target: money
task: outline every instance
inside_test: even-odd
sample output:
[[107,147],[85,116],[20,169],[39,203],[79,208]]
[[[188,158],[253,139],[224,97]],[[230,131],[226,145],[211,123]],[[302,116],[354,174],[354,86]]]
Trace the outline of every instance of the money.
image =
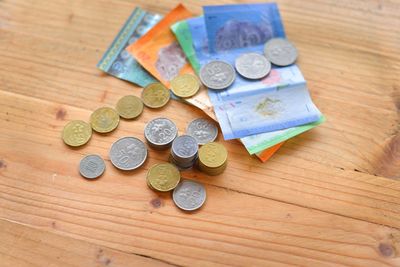
[[94,179],[99,177],[104,173],[105,169],[105,165],[104,161],[100,156],[93,154],[85,156],[80,162],[79,169],[81,175],[85,178],[90,179]]
[[213,60],[203,66],[200,70],[199,75],[201,80],[204,85],[210,89],[218,90],[225,89],[231,85],[234,81],[236,76],[235,72],[232,66],[228,63],[223,61],[217,60]]
[[178,169],[173,165],[169,163],[163,163],[157,164],[152,166],[149,170],[147,174],[147,182],[149,187],[157,191],[166,192],[174,189],[178,184],[180,180],[180,173]]
[[188,211],[192,211],[200,208],[204,203],[206,199],[206,192],[204,187],[202,184],[192,181],[188,180],[184,180],[174,189],[173,194],[173,200],[176,206],[183,210]]
[[166,118],[155,118],[146,124],[144,132],[145,138],[149,145],[153,148],[161,150],[166,149],[171,146],[172,143],[178,134],[178,130],[175,124],[170,120]]
[[203,172],[209,175],[217,175],[223,172],[227,165],[227,158],[228,154],[226,148],[222,144],[214,142],[206,144],[199,149],[198,164],[198,168]]
[[107,133],[112,131],[118,126],[120,117],[119,116],[117,112],[113,109],[109,107],[103,107],[94,111],[91,116],[90,119],[91,126],[94,131],[101,133]]
[[260,79],[268,75],[271,70],[271,64],[263,55],[256,53],[245,53],[236,58],[235,63],[235,67],[238,73],[244,77],[248,79]]
[[81,146],[87,143],[90,139],[92,135],[92,130],[91,126],[87,123],[83,121],[79,120],[75,120],[68,123],[64,126],[62,134],[62,138],[65,144],[66,144],[73,147]]
[[137,117],[142,113],[143,109],[143,103],[140,98],[137,97],[133,95],[129,95],[123,97],[117,102],[116,109],[120,116],[125,119],[133,119]]
[[207,119],[201,118],[199,118],[194,120],[189,123],[186,132],[187,134],[195,138],[199,145],[203,145],[210,142],[213,142],[216,138],[218,134],[218,128],[215,123]]
[[118,78],[137,84],[142,87],[144,87],[151,83],[156,81],[136,60],[129,52],[125,50],[126,47],[135,42],[161,20],[162,16],[158,14],[151,13],[136,7],[126,22],[97,65],[98,68]]
[[141,166],[145,161],[147,157],[147,149],[145,145],[142,141],[137,138],[133,137],[123,137],[114,142],[111,147],[109,155],[111,161],[113,165],[117,168],[121,170],[133,170]]
[[283,38],[273,38],[266,42],[264,49],[264,53],[267,59],[273,64],[279,66],[288,66],[292,64],[296,61],[298,54],[296,47],[292,43],[287,40]]
[[195,75],[189,74],[185,74],[177,76],[171,80],[171,89],[174,94],[179,97],[186,98],[191,97],[196,94],[199,90],[200,86],[199,82]]
[[169,102],[170,98],[170,94],[169,90],[162,84],[157,82],[156,83],[152,83],[145,87],[142,92],[141,97],[144,104],[145,105],[150,108],[160,108],[164,106]]
[[182,169],[186,169],[192,167],[197,159],[198,151],[198,144],[195,138],[189,135],[181,135],[174,140],[172,144],[170,161],[178,167]]

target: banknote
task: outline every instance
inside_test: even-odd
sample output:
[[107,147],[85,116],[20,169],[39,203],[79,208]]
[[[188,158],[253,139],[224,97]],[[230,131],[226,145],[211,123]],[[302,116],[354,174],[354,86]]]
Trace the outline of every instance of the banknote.
[[125,50],[126,47],[134,42],[148,31],[161,20],[162,16],[158,14],[145,11],[138,7],[137,6],[127,20],[122,28],[97,65],[98,68],[116,77],[136,84],[142,87],[144,87],[150,83],[155,82],[155,78],[140,65],[132,55]]
[[[208,55],[206,33],[203,16],[178,22],[171,27],[178,40],[183,50],[195,71],[198,72],[201,66],[199,58],[203,58],[203,62],[207,60]],[[280,147],[281,143],[299,134],[309,130],[315,127],[324,121],[323,116],[319,121],[312,123],[283,130],[266,133],[257,134],[242,138],[239,139],[244,145],[250,154],[256,154],[262,160],[267,160],[272,155],[270,151],[275,151]],[[192,37],[192,33],[200,35],[199,38]],[[273,76],[278,77],[278,74]],[[222,93],[222,98],[225,96]]]
[[[189,73],[194,73],[191,65],[187,62],[186,57],[170,28],[171,25],[180,20],[193,16],[183,5],[179,4],[156,25],[136,42],[127,47],[127,51],[133,55],[144,68],[148,71],[168,88],[171,80],[180,74]],[[193,97],[182,100],[199,108],[216,121],[212,105],[205,89],[203,88]]]

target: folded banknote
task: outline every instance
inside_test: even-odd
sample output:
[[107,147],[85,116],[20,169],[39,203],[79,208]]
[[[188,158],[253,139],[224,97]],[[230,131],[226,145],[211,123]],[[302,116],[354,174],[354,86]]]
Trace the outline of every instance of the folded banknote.
[[158,14],[145,11],[137,7],[134,10],[118,34],[97,65],[98,68],[116,77],[136,84],[142,87],[144,87],[151,83],[156,81],[155,78],[140,65],[133,56],[124,49],[129,45],[133,43],[161,20],[162,16]]

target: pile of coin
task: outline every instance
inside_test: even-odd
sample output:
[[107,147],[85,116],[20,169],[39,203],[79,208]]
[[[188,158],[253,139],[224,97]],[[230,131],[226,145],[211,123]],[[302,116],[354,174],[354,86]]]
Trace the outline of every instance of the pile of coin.
[[212,176],[221,174],[226,168],[228,159],[227,158],[227,150],[222,144],[214,142],[206,144],[199,149],[198,166],[199,170],[207,174]]
[[[282,67],[291,65],[296,61],[298,54],[296,47],[289,41],[283,38],[273,38],[266,42],[264,49],[264,55],[256,53],[244,53],[237,57],[235,61],[235,69],[241,76],[247,79],[254,80],[261,79],[267,76],[271,70],[271,64]],[[199,76],[202,83],[210,89],[217,90],[226,89],[234,82],[236,75],[234,68],[227,62],[219,60],[212,60],[206,64],[200,69]]]
[[175,164],[179,169],[187,169],[192,167],[195,163],[197,159],[198,155],[198,144],[195,138],[189,135],[181,135],[176,138],[172,143],[170,159],[171,163]]
[[167,163],[157,164],[152,166],[149,170],[146,177],[147,185],[152,189],[157,191],[164,192],[170,191],[176,188],[176,187],[180,181],[181,176],[179,170],[173,164]]

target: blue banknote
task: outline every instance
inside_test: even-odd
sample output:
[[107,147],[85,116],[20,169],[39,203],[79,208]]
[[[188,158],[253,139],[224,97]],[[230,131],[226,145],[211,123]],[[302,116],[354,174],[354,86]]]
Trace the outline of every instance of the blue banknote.
[[97,65],[98,68],[116,77],[136,84],[142,87],[144,87],[150,83],[154,82],[157,80],[143,68],[135,59],[132,55],[125,50],[126,47],[138,39],[148,31],[157,23],[161,20],[162,16],[154,13],[150,13],[139,8],[135,8],[135,9],[130,16],[118,34]]
[[[251,109],[254,99],[253,95],[261,96],[268,94],[272,91],[280,91],[278,89],[300,85],[306,88],[306,83],[299,69],[296,65],[285,67],[273,67],[270,74],[262,80],[252,81],[245,79],[238,75],[235,81],[228,89],[219,91],[212,90],[208,90],[210,99],[213,104],[215,113],[220,124],[223,135],[226,140],[233,139],[266,132],[283,129],[300,125],[318,120],[320,116],[318,109],[312,109],[313,112],[309,113],[297,114],[301,117],[304,116],[303,120],[297,119],[293,119],[289,121],[282,121],[276,120],[274,125],[271,125],[269,120],[264,117],[256,123],[248,124],[243,118],[236,120],[235,114],[243,113],[252,116],[257,116],[257,111]],[[199,17],[186,20],[188,26],[191,33],[192,43],[199,65],[202,66],[211,60],[216,59],[225,60],[233,65],[235,60],[244,50],[262,53],[263,45],[250,46],[237,49],[233,49],[228,52],[214,53],[209,53],[209,45],[205,23],[205,18]],[[301,91],[304,93],[303,99],[308,97],[310,106],[314,107],[306,89]],[[279,36],[284,37],[284,30],[278,30]],[[268,4],[266,5],[276,7],[277,6]],[[274,18],[279,18],[279,13]]]

